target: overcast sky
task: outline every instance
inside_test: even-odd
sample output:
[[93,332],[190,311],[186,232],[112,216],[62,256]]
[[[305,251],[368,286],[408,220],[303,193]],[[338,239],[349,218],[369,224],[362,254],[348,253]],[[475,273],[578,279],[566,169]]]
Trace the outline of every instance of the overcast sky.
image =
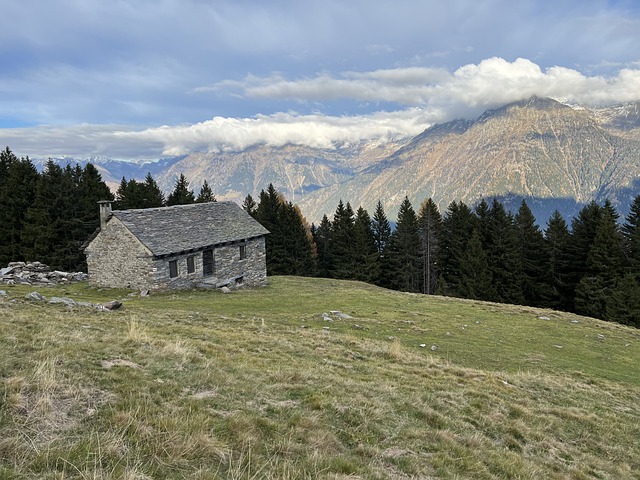
[[536,94],[596,105],[640,100],[640,1],[632,0],[437,0],[112,0],[2,0],[2,27],[0,31],[0,144],[19,154],[33,157],[98,155],[121,159],[147,159],[222,148],[239,149],[258,142],[281,144],[289,142],[329,147],[334,143],[417,134],[432,123],[479,115],[483,110]]

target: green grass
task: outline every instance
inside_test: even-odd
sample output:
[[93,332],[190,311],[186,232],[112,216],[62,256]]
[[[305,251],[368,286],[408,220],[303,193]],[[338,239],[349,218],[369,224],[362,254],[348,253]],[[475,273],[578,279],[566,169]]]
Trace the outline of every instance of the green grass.
[[[39,289],[46,296],[65,296],[96,303],[118,298],[125,303],[121,311],[106,312],[23,301],[25,295],[36,288],[24,286],[3,287],[9,295],[0,299],[0,478],[87,479],[416,478],[640,478],[640,330],[559,312],[393,292],[360,283],[273,276],[268,287],[225,294],[215,291],[189,291],[138,297],[123,291],[94,289],[82,284]],[[338,309],[354,318],[324,321],[321,313]]]

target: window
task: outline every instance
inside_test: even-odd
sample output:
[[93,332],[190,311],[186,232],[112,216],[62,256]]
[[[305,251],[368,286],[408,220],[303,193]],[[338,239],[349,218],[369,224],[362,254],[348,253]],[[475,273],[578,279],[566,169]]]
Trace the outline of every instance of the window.
[[245,246],[244,244],[239,246],[239,255],[241,260],[246,258],[246,244]]
[[191,256],[187,257],[187,273],[194,273],[195,271],[195,256]]
[[203,269],[203,276],[205,277],[212,276],[214,272],[214,259],[213,250],[212,249],[208,250],[204,250],[202,255]]
[[169,270],[170,278],[174,278],[178,276],[178,267],[177,260],[173,260],[169,262]]

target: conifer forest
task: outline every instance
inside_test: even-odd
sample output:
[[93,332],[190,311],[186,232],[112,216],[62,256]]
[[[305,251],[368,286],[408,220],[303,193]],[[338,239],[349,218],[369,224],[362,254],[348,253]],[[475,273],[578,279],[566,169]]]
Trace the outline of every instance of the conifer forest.
[[[626,218],[621,218],[609,200],[600,205],[593,202],[583,207],[575,218],[566,221],[557,210],[546,222],[537,222],[524,200],[515,215],[494,199],[483,200],[473,207],[454,200],[442,213],[430,198],[415,207],[405,196],[396,219],[388,219],[381,201],[372,213],[340,201],[331,220],[325,215],[318,225],[308,223],[300,209],[285,198],[272,184],[255,199],[248,195],[241,206],[271,232],[266,238],[268,275],[296,275],[358,280],[397,290],[557,309],[640,327],[640,196],[636,197]],[[150,174],[142,181],[123,178],[114,197],[93,164],[62,167],[49,160],[40,174],[28,158],[17,158],[8,147],[0,153],[0,267],[12,261],[38,260],[58,269],[71,271],[86,270],[83,245],[99,226],[98,200],[113,200],[115,209],[145,208],[214,201],[216,197],[205,180],[197,196],[183,174],[177,179],[173,190],[166,198]]]

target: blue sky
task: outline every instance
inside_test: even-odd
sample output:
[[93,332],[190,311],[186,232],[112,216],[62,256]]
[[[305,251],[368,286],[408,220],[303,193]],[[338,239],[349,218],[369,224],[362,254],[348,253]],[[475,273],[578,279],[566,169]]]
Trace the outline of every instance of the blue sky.
[[325,1],[192,0],[2,0],[3,27],[0,31],[0,144],[9,146],[15,153],[34,157],[98,155],[124,159],[151,159],[203,150],[238,149],[259,142],[281,144],[289,142],[329,148],[334,143],[417,134],[432,123],[477,115],[486,109],[536,94],[594,105],[640,100],[640,2],[592,0],[518,1],[508,0],[359,0]]

